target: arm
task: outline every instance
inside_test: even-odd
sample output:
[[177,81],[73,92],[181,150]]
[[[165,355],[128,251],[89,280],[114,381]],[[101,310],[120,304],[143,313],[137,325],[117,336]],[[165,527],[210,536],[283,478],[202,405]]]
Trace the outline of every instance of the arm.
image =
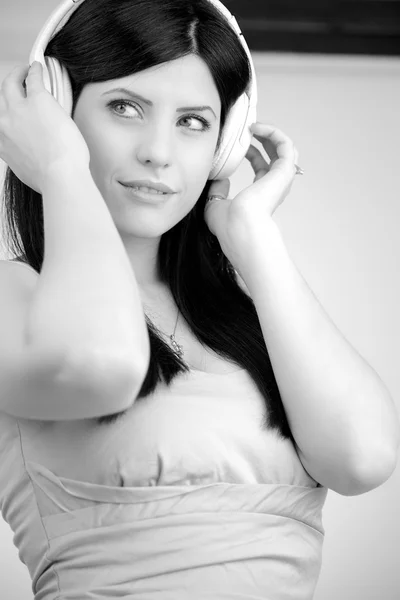
[[344,495],[362,494],[380,485],[390,477],[396,465],[399,442],[399,421],[393,401],[387,389],[377,374],[346,340],[328,316],[292,262],[276,223],[271,219],[263,236],[254,237],[244,265],[240,266],[240,274],[255,305],[290,427],[296,441],[298,454],[306,470],[316,481]]
[[82,168],[64,161],[53,166],[47,174],[42,195],[43,199],[45,243],[44,262],[27,316],[26,333],[26,343],[31,352],[45,351],[65,358],[65,371],[62,375],[68,377],[68,371],[85,374],[116,371],[117,376],[130,373],[133,378],[143,377],[148,365],[150,350],[147,330],[137,283],[123,244],[105,203],[87,167]]

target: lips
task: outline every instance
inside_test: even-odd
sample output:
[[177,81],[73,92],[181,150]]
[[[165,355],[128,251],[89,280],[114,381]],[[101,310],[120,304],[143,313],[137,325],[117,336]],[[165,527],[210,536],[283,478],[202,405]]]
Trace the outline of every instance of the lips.
[[146,188],[150,188],[150,190],[154,190],[162,192],[165,194],[172,194],[176,193],[169,187],[161,182],[156,182],[149,180],[139,180],[135,181],[119,182],[126,187]]
[[143,202],[147,204],[151,204],[164,205],[172,196],[171,194],[167,194],[154,191],[152,193],[144,191],[145,190],[135,188],[131,186],[122,185],[125,189],[125,194],[133,200]]

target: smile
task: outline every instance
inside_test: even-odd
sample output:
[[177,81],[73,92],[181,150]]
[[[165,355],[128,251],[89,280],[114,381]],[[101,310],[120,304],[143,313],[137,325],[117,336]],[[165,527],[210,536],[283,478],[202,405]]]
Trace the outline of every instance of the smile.
[[152,188],[144,187],[138,187],[128,186],[121,184],[126,191],[129,196],[135,200],[155,204],[160,204],[166,202],[166,200],[173,196],[175,194],[170,194],[158,191]]
[[166,193],[164,192],[159,191],[153,188],[146,187],[142,186],[138,187],[139,186],[125,186],[127,187],[131,187],[129,188],[136,191],[139,190],[143,192],[153,194],[166,195]]

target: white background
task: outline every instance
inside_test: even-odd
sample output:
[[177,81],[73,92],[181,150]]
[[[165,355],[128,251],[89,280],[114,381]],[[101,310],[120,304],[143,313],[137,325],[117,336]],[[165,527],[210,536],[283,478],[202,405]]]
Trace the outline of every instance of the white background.
[[[276,125],[293,139],[299,151],[299,163],[306,175],[296,178],[289,196],[274,215],[293,260],[325,309],[347,339],[374,368],[390,390],[399,411],[400,381],[399,357],[400,321],[399,313],[400,299],[399,271],[400,255],[400,165],[400,58],[264,54],[254,53],[259,89],[258,120]],[[361,496],[345,497],[329,491],[323,514],[325,533],[322,570],[313,600],[398,600],[400,596],[400,570],[398,566],[400,474],[398,467],[389,480],[379,488]],[[5,0],[0,0],[0,82],[15,64],[26,63],[37,31],[55,3],[50,0],[29,3],[21,0],[5,5]],[[0,597],[9,600],[33,600],[29,571],[19,560],[11,529],[0,518]],[[231,180],[231,196],[251,183],[252,171],[246,159]],[[24,14],[23,23],[17,23],[20,14]]]

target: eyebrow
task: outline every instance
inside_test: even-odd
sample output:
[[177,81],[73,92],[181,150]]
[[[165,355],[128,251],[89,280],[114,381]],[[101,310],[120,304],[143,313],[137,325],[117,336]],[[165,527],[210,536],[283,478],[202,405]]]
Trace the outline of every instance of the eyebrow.
[[[126,88],[115,88],[102,94],[102,96],[110,94],[114,92],[119,92],[124,93],[128,95],[133,98],[137,98],[149,106],[153,106],[153,104],[150,100],[146,99],[133,91]],[[202,106],[182,107],[176,110],[179,113],[189,111],[204,111],[208,110],[212,112],[217,119],[217,117],[214,111],[211,107],[212,106],[204,105]]]

